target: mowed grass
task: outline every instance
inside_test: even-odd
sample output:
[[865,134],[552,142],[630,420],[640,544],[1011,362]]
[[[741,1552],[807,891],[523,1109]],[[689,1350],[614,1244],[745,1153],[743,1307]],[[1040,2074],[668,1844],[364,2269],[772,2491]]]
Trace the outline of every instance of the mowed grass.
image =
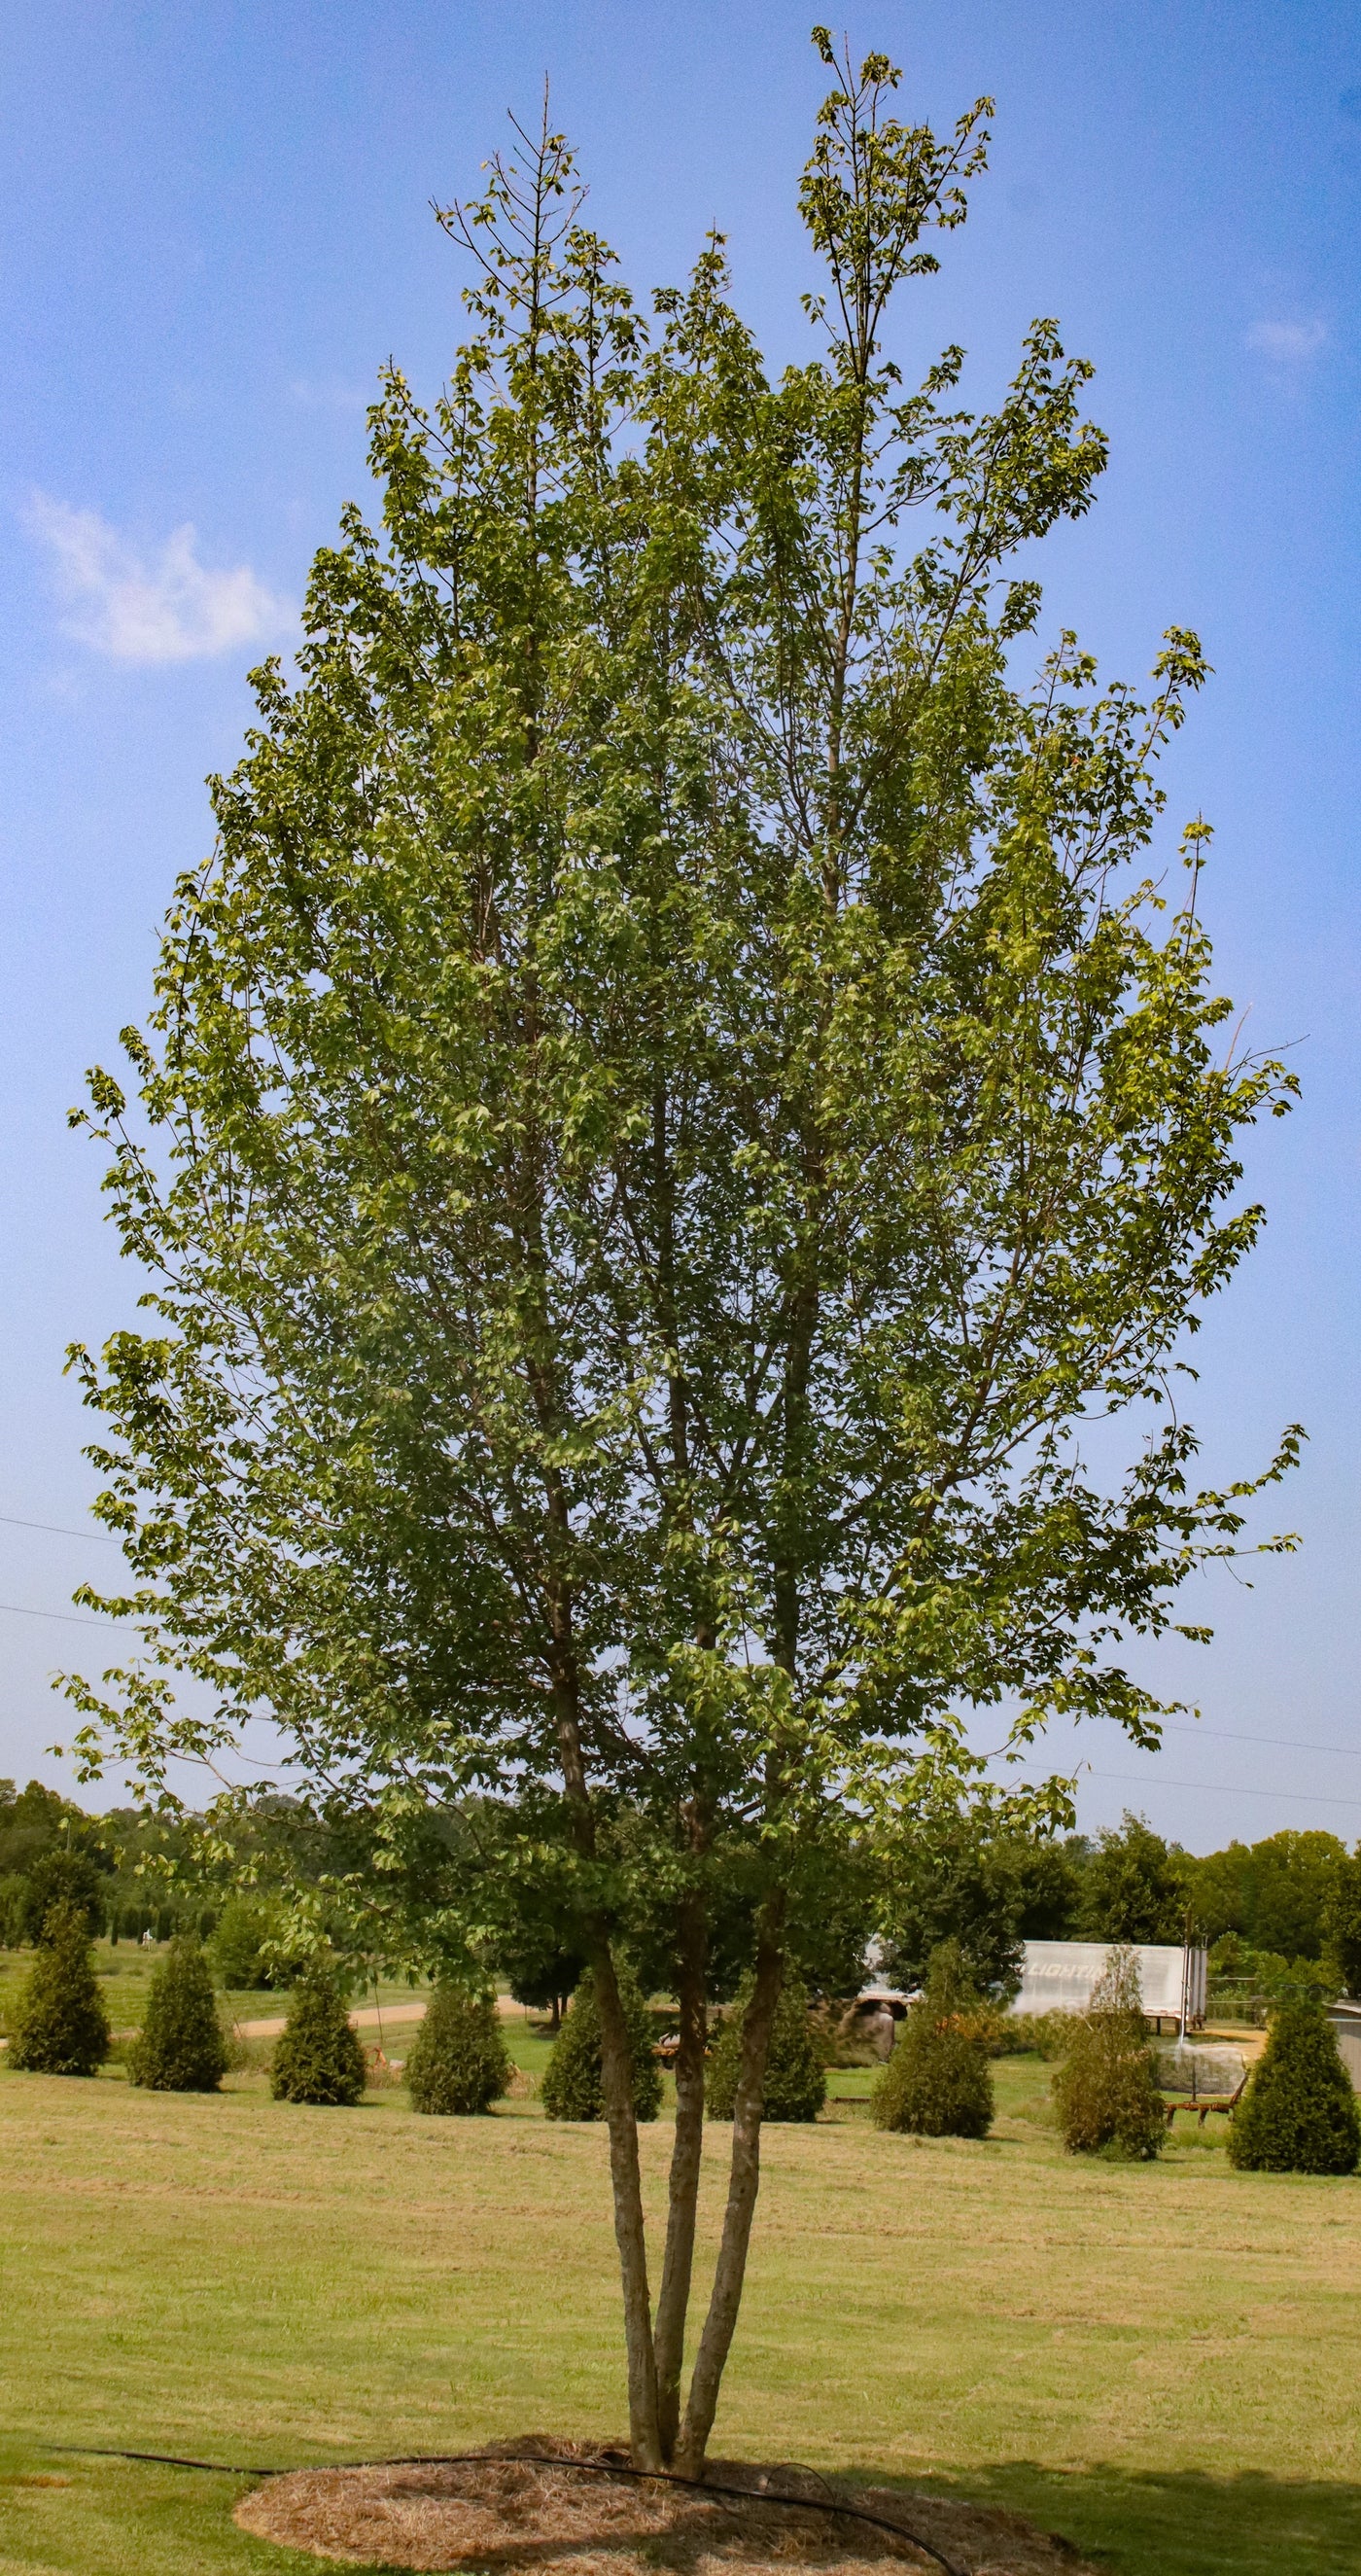
[[[315,2565],[245,2537],[230,2518],[242,2481],[62,2453],[56,2443],[106,2445],[265,2465],[456,2449],[525,2429],[615,2434],[623,2422],[618,2295],[603,2131],[550,2124],[521,2096],[484,2121],[418,2120],[393,2091],[350,2113],[272,2104],[257,2073],[232,2077],[218,2099],[143,2095],[113,2073],[86,2083],[3,2073],[0,2077],[0,2342],[4,2373],[0,2569],[39,2576],[202,2576]],[[923,2485],[942,2482],[1020,2508],[1130,2576],[1352,2576],[1361,2562],[1361,2183],[1238,2176],[1187,2121],[1163,2163],[1138,2168],[1065,2158],[1044,2118],[1049,2070],[1021,2059],[998,2066],[999,2121],[990,2141],[921,2143],[878,2134],[857,2106],[807,2129],[770,2129],[749,2286],[717,2435],[719,2449]],[[643,2136],[648,2191],[660,2213],[670,2130],[665,2118]],[[707,2245],[722,2211],[725,2141],[712,2135],[705,2169]],[[543,2043],[511,2027],[519,2061],[542,2064]]]

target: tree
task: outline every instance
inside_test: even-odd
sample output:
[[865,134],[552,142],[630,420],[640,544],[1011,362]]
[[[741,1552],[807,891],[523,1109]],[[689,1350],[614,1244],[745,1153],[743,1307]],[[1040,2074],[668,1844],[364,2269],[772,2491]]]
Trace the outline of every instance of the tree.
[[1142,1819],[1126,1811],[1120,1829],[1103,1829],[1083,1872],[1079,1920],[1085,1937],[1118,1944],[1164,1944],[1184,1940],[1189,1887],[1184,1855],[1177,1846],[1168,1846]]
[[1166,2119],[1152,2053],[1146,2044],[1138,1966],[1129,1948],[1117,1945],[1108,1954],[1105,1969],[1093,1990],[1087,2014],[1078,2019],[1067,2055],[1053,2079],[1053,2095],[1065,2146],[1073,2153],[1096,2153],[1112,2146],[1141,2161],[1158,2157],[1165,2142]]
[[933,2136],[985,2137],[992,2124],[994,2109],[992,2076],[982,2044],[968,2025],[969,2010],[977,2008],[979,1996],[969,1977],[966,1957],[958,1941],[940,1943],[930,1958],[924,1991],[909,2010],[893,2050],[875,2086],[872,2107],[875,2125],[890,2130]]
[[488,1989],[477,1995],[444,1983],[436,1987],[407,2060],[405,2074],[413,2109],[424,2114],[467,2116],[485,2113],[509,2088],[513,2066],[493,1995]]
[[[604,2025],[593,1974],[589,1972],[580,1981],[544,2074],[540,2095],[548,2118],[590,2122],[608,2115],[607,2082],[604,2061]],[[657,2117],[662,2095],[662,2080],[655,2053],[655,2032],[643,1998],[629,1972],[616,1961],[616,1986],[627,2037],[628,2054],[627,2077],[634,2120],[652,2121]]]
[[[443,217],[476,262],[471,337],[433,414],[390,372],[371,420],[382,532],[351,510],[312,568],[296,684],[266,665],[245,759],[215,790],[218,848],[182,879],[166,926],[149,1033],[127,1033],[140,1107],[102,1070],[91,1089],[124,1247],[149,1273],[152,1327],[75,1356],[133,1586],[110,1605],[152,1642],[100,1690],[72,1679],[88,1764],[112,1747],[159,1801],[181,1753],[219,1761],[264,1711],[319,1819],[361,1814],[371,1859],[299,1883],[298,1907],[348,1909],[356,1944],[417,1967],[478,1956],[524,1895],[561,1909],[590,1964],[600,2017],[634,2460],[701,2465],[735,2328],[759,2183],[762,2082],[792,1922],[866,1828],[979,1776],[965,1720],[1002,1705],[1017,1748],[1054,1714],[1101,1714],[1152,1742],[1157,1708],[1124,1667],[1120,1639],[1163,1632],[1187,1574],[1237,1544],[1248,1487],[1197,1493],[1194,1430],[1165,1400],[1183,1337],[1254,1239],[1261,1211],[1237,1199],[1241,1131],[1293,1089],[1280,1067],[1226,1050],[1198,894],[1207,827],[1186,835],[1186,900],[1173,916],[1137,866],[1158,825],[1158,756],[1206,671],[1196,638],[1171,629],[1146,703],[1063,637],[1014,678],[1041,611],[1032,547],[1088,507],[1106,452],[1053,322],[1036,322],[998,411],[964,409],[955,348],[909,393],[883,339],[895,288],[932,267],[984,156],[984,101],[944,139],[894,117],[891,64],[835,65],[800,198],[827,290],[809,306],[817,352],[772,380],[730,302],[721,242],[644,317],[589,229],[562,138],[520,138],[479,205]],[[681,2385],[700,2169],[709,1930],[736,1887],[753,1929],[729,2194],[688,2395]],[[676,2126],[659,2286],[649,2263],[617,1948],[634,1916],[666,1914],[679,2012]],[[514,1830],[481,1844],[477,1804],[503,1800]],[[1100,1413],[1100,1474],[1082,1444]]]
[[1351,2175],[1361,2155],[1361,2111],[1325,2013],[1318,2001],[1298,1996],[1284,2001],[1272,2018],[1266,2046],[1231,2122],[1229,2160],[1241,2170]]
[[1353,1997],[1361,1993],[1361,1844],[1336,1865],[1324,1910],[1323,1925],[1326,1969],[1344,1993]]
[[[791,1976],[786,1975],[772,2022],[763,2080],[762,2119],[785,2123],[807,2123],[814,2120],[826,2101],[826,2072],[809,2024],[807,1991]],[[705,2106],[709,2116],[728,2121],[734,2117],[741,2071],[743,2031],[754,1981],[748,1976],[739,1992],[736,2008],[724,2020],[706,2070]]]
[[319,1959],[311,1963],[295,1989],[285,2026],[275,2048],[271,2072],[271,2093],[276,2100],[332,2106],[355,2106],[363,2097],[367,2071],[362,2045],[348,2018],[344,1999],[329,1965]]
[[26,1940],[38,1944],[48,1937],[46,1928],[56,1908],[74,1907],[84,1921],[88,1938],[96,1938],[104,1929],[107,1916],[107,1877],[87,1850],[55,1843],[33,1861],[28,1872],[23,1913],[23,1933]]
[[522,1923],[498,1944],[497,1964],[507,1977],[513,1998],[525,2005],[550,2012],[552,2033],[556,2037],[569,2001],[586,1967],[583,1955],[554,1938],[551,1928]]
[[110,2028],[91,1959],[87,1921],[79,1906],[58,1904],[45,1925],[43,1944],[21,1995],[8,2057],[12,2066],[36,2073],[94,2076],[110,2051]]
[[1329,1899],[1338,1871],[1347,1858],[1345,1845],[1330,1832],[1286,1829],[1249,1847],[1246,1877],[1247,1918],[1243,1927],[1252,1946],[1297,1958],[1319,1959],[1324,1948]]
[[1203,1939],[1213,1947],[1226,1935],[1246,1937],[1249,1912],[1248,1879],[1251,1857],[1250,1847],[1236,1840],[1221,1851],[1193,1859],[1189,1873],[1190,1900],[1196,1925]]
[[143,2027],[130,2052],[128,2062],[130,2082],[156,2090],[216,2092],[230,2060],[227,2044],[219,2019],[211,1977],[199,1942],[191,1935],[181,1934],[172,1941],[169,1953],[153,1977]]

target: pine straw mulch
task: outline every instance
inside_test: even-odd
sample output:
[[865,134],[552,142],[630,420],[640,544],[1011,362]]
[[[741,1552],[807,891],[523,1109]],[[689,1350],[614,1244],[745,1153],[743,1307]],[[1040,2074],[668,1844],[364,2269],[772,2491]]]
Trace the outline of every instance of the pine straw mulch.
[[[485,2576],[733,2576],[886,2576],[885,2560],[919,2571],[939,2565],[906,2538],[830,2513],[788,2509],[771,2500],[777,2494],[814,2500],[837,2493],[809,2469],[713,2461],[708,2474],[723,2486],[741,2486],[751,2503],[593,2473],[573,2463],[626,2464],[628,2453],[609,2445],[572,2444],[548,2435],[494,2444],[467,2462],[304,2470],[279,2476],[241,2500],[235,2520],[252,2535],[336,2561],[398,2569],[477,2572]],[[1010,2513],[952,2500],[859,2486],[840,2496],[919,2534],[963,2576],[1096,2576],[1069,2543]]]

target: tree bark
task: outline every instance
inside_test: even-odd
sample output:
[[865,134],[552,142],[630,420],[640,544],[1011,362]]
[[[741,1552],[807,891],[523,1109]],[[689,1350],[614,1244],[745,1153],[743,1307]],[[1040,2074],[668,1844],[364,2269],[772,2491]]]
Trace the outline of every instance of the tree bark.
[[700,2475],[741,2300],[749,2243],[759,2186],[760,2146],[765,2074],[774,2015],[780,1994],[784,1965],[783,1933],[785,1902],[781,1891],[767,1899],[761,1913],[753,1993],[744,2020],[741,2061],[734,2111],[729,2193],[709,2307],[695,2365],[674,2464],[683,2475]]
[[616,2237],[620,2256],[624,2308],[632,2462],[635,2467],[654,2470],[663,2465],[658,2422],[658,2384],[646,2256],[645,2227],[629,2043],[609,1941],[602,1933],[591,1945],[602,2038],[602,2084],[609,2135]]
[[668,2225],[654,2340],[659,2434],[663,2461],[669,2464],[674,2456],[680,2423],[680,2394],[685,2328],[691,2285],[703,2138],[706,2025],[705,1990],[705,1933],[702,1900],[694,1895],[682,1908],[677,1979],[680,2043],[675,2065],[676,2101],[674,2140],[670,2171]]

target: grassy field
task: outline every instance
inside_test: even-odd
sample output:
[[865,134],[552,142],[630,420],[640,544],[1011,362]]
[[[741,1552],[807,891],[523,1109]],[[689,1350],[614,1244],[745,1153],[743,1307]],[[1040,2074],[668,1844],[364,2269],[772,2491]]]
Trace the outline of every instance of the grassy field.
[[[229,2462],[287,2464],[451,2448],[525,2428],[613,2433],[621,2423],[618,2305],[603,2132],[548,2124],[526,2096],[484,2121],[417,2120],[393,2091],[350,2113],[271,2104],[258,2073],[234,2076],[220,2099],[141,2095],[114,2073],[85,2082],[0,2073],[0,2344],[4,2370],[0,2559],[5,2576],[217,2576],[308,2565],[236,2531],[233,2479],[75,2456],[56,2442],[167,2450]],[[1187,2122],[1163,2163],[1141,2169],[1064,2158],[1045,2119],[1048,2069],[1026,2059],[1001,2062],[996,2135],[981,2145],[881,2137],[853,2105],[809,2129],[771,2130],[750,2287],[718,2432],[721,2447],[923,2484],[944,2482],[1021,2508],[1129,2576],[1351,2576],[1361,2561],[1361,2184],[1237,2176]],[[670,2134],[665,2119],[644,2136],[649,2188],[658,2207]],[[708,2158],[707,2227],[721,2209],[722,2138]],[[513,2023],[515,2057],[532,2072],[545,2045]]]

